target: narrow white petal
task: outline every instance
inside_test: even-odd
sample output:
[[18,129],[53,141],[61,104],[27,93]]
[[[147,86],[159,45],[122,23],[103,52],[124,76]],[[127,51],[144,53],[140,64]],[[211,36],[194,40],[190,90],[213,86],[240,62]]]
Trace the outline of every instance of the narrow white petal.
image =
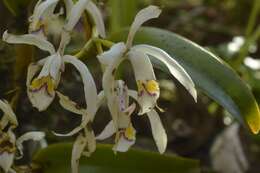
[[40,29],[38,28],[39,22],[42,22],[42,20],[46,20],[46,18],[51,18],[54,13],[55,8],[59,0],[46,0],[46,1],[38,3],[37,4],[35,7],[33,15],[31,17],[30,31],[34,31]]
[[115,97],[116,97],[114,89],[115,89],[115,73],[119,65],[125,58],[120,56],[116,57],[115,57],[111,64],[108,65],[103,75],[102,81],[102,85],[106,99],[107,99],[107,104],[110,112],[112,116],[112,118],[115,123],[115,128],[117,129],[118,123],[117,125],[118,113],[118,106],[119,105],[115,104]]
[[174,77],[186,88],[193,97],[196,102],[197,99],[197,94],[194,83],[189,75],[179,63],[172,58],[171,59],[170,55],[161,49],[153,46],[147,45],[138,45],[131,48],[134,50],[138,50],[143,52],[157,59],[166,65],[169,70]]
[[14,159],[14,153],[11,153],[11,154],[7,152],[4,152],[0,154],[0,166],[4,171],[5,173],[9,173],[8,172],[10,169],[13,163]]
[[0,100],[0,108],[4,113],[4,115],[3,116],[7,118],[10,123],[16,126],[18,125],[18,122],[16,116],[8,102],[4,100],[5,101]]
[[30,140],[37,141],[43,140],[45,136],[45,133],[43,132],[39,132],[33,131],[35,132],[28,132],[19,137],[16,141],[17,149],[21,152],[19,153],[24,153],[22,152],[23,148],[23,142]]
[[116,131],[114,124],[113,120],[112,122],[111,120],[102,131],[100,134],[96,136],[96,139],[99,140],[103,140],[108,138],[112,136]]
[[108,65],[112,63],[114,59],[116,59],[118,57],[122,57],[123,55],[126,51],[126,47],[124,43],[122,42],[118,42],[120,43],[117,43],[111,47],[108,51],[106,51],[100,55],[97,56],[98,59],[100,63],[104,65]]
[[144,81],[149,80],[156,80],[156,79],[153,68],[152,64],[148,56],[144,53],[140,51],[131,50],[128,54],[128,58],[130,61],[132,65],[134,72],[136,80],[140,80]]
[[[48,56],[45,61],[45,63],[44,63],[42,68],[37,78],[39,78],[47,76],[51,74],[51,70],[52,70],[52,74],[54,74],[54,70],[55,72],[58,69],[53,68],[52,67],[53,63],[57,65],[57,63],[55,63],[55,61],[58,62],[58,58],[57,55],[58,54],[55,54]],[[56,57],[57,59],[57,60],[55,60]],[[58,68],[59,71],[60,68]],[[52,76],[53,77],[56,75]]]
[[139,114],[143,114],[150,111],[155,106],[160,93],[159,88],[153,91],[150,91],[146,89],[146,85],[149,86],[148,83],[150,81],[154,81],[153,83],[157,84],[156,79],[153,68],[152,63],[151,63],[149,58],[145,53],[131,49],[128,54],[128,58],[130,61],[134,70],[135,76],[139,89],[138,101],[141,107],[141,112],[140,110]]
[[81,133],[77,138],[73,145],[72,153],[71,164],[72,169],[72,173],[79,173],[79,161],[82,154],[84,150],[86,145],[87,145],[87,140]]
[[65,5],[66,9],[66,16],[69,16],[72,8],[74,4],[72,0],[64,0]]
[[59,101],[59,102],[63,108],[67,110],[76,114],[82,115],[83,114],[87,111],[83,109],[78,107],[76,102],[75,102],[71,100],[70,99],[70,98],[57,91],[56,92],[60,100]]
[[128,36],[127,43],[126,41],[127,48],[128,48],[132,47],[132,43],[135,35],[137,31],[143,23],[151,19],[156,18],[160,15],[161,11],[157,6],[149,6],[139,11],[134,20],[134,21],[131,26]]
[[49,42],[43,38],[39,36],[31,34],[18,35],[10,34],[6,31],[5,31],[2,37],[2,40],[8,43],[15,44],[26,44],[33,45],[45,51],[47,51],[51,54],[53,54],[55,53],[55,49],[53,45]]
[[94,79],[93,78],[91,74],[86,65],[75,57],[69,55],[65,55],[63,58],[65,62],[72,64],[78,71],[80,73],[84,86],[85,97],[87,106],[87,116],[89,116],[90,120],[93,120],[97,110],[98,102],[98,97],[97,90]]
[[96,5],[91,1],[89,1],[88,5],[87,3],[86,9],[91,16],[94,22],[99,35],[104,38],[106,37],[105,28],[105,27],[102,15],[100,11]]
[[150,121],[152,133],[154,139],[158,149],[161,154],[164,153],[167,145],[167,137],[166,133],[159,116],[157,112],[154,110],[151,111],[147,113],[147,114]]
[[75,26],[78,22],[84,11],[89,2],[89,0],[78,0],[74,5],[72,8],[70,13],[67,19],[67,22],[64,27],[66,31],[72,31]]

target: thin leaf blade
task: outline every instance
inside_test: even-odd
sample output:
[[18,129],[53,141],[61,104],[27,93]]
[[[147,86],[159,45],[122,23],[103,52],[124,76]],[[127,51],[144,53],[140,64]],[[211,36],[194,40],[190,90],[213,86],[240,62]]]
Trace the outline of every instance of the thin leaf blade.
[[[131,150],[125,153],[120,153],[114,154],[111,145],[98,145],[96,152],[92,156],[88,158],[84,157],[80,160],[80,172],[101,173],[119,173],[123,172],[130,173],[182,173],[196,173],[200,172],[199,166],[199,162],[195,160],[174,156],[165,155],[161,155],[157,153],[137,150]],[[43,173],[70,173],[70,160],[71,156],[72,144],[70,143],[61,143],[59,144],[55,144],[43,149],[36,154],[34,158],[34,162],[40,164],[43,168]]]

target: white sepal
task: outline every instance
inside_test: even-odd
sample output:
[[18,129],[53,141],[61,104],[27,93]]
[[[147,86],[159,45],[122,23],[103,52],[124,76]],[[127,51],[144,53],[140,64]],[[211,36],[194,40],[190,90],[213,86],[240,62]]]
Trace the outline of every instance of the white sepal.
[[94,79],[93,78],[91,74],[86,65],[75,57],[69,55],[65,55],[63,58],[65,63],[66,62],[72,64],[78,71],[79,72],[83,82],[84,88],[85,97],[87,108],[87,116],[89,116],[89,120],[93,120],[97,110],[98,102],[98,97],[97,90]]
[[93,20],[99,35],[104,38],[106,37],[105,28],[105,27],[102,15],[100,11],[96,5],[91,1],[90,0],[86,7],[86,11],[89,13]]
[[161,49],[153,46],[142,44],[144,45],[137,45],[132,48],[134,50],[142,51],[142,52],[152,56],[160,61],[166,65],[172,75],[186,88],[193,97],[196,102],[197,98],[197,94],[195,86],[190,76],[189,75],[181,65],[168,54],[168,53]]
[[97,56],[98,59],[101,64],[106,65],[112,64],[113,60],[119,58],[117,57],[122,57],[126,51],[126,47],[124,43],[122,42],[118,42],[120,43],[117,43],[111,47],[108,51],[106,51],[100,55]]
[[72,31],[76,24],[79,22],[80,18],[89,2],[89,0],[78,0],[73,6],[68,17],[67,18],[67,22],[64,27],[66,31]]
[[39,36],[33,34],[29,34],[19,35],[10,34],[6,31],[5,31],[2,37],[2,40],[8,43],[15,44],[26,44],[33,45],[37,47],[42,50],[47,51],[51,54],[53,54],[55,53],[55,49],[53,45],[49,42],[43,38]]
[[156,18],[160,15],[161,11],[157,6],[152,6],[152,5],[145,8],[140,11],[139,11],[134,20],[134,21],[131,26],[128,36],[126,44],[126,46],[128,49],[132,47],[132,43],[135,35],[137,31],[143,23],[151,19]]
[[22,157],[23,155],[23,142],[30,140],[36,141],[40,141],[44,139],[45,135],[45,133],[43,132],[39,132],[33,131],[35,132],[28,132],[19,137],[16,141],[16,144],[17,148],[19,151],[21,155]]
[[150,121],[152,133],[154,139],[158,149],[161,154],[164,153],[167,146],[167,137],[166,133],[159,116],[157,112],[154,110],[153,110],[149,112],[148,111],[147,115]]

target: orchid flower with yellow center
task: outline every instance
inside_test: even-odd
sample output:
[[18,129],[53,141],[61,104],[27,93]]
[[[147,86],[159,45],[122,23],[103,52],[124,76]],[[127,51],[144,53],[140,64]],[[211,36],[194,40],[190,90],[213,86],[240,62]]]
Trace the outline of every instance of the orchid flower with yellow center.
[[150,19],[158,17],[161,11],[158,7],[154,6],[150,6],[140,11],[137,15],[130,29],[128,37],[126,44],[122,42],[116,44],[111,47],[111,49],[98,56],[99,61],[106,67],[103,77],[103,87],[106,95],[108,99],[108,105],[110,108],[111,96],[113,95],[113,91],[111,89],[114,85],[114,78],[115,72],[122,61],[129,60],[132,65],[134,72],[136,80],[138,92],[138,101],[141,107],[139,114],[143,114],[148,112],[152,110],[157,104],[156,102],[159,97],[160,93],[159,84],[157,83],[152,64],[150,60],[151,57],[155,58],[159,61],[167,66],[171,74],[188,90],[195,100],[197,96],[196,91],[194,84],[192,80],[188,74],[180,64],[172,58],[164,51],[159,48],[148,45],[136,45],[132,46],[133,42],[134,36],[140,26],[146,21]]
[[[109,123],[102,133],[99,135],[98,139],[103,139],[110,134],[118,130],[120,125],[119,120],[119,116],[117,116],[117,108],[115,98],[117,94],[115,89],[117,85],[115,78],[116,71],[119,65],[125,60],[129,60],[132,65],[137,85],[137,92],[129,89],[129,95],[137,101],[140,107],[139,115],[147,114],[151,123],[152,131],[155,140],[160,153],[164,153],[167,142],[167,137],[158,114],[154,109],[157,105],[157,99],[159,98],[160,92],[159,84],[157,83],[152,64],[149,58],[154,58],[166,65],[170,72],[189,92],[196,101],[197,95],[194,83],[188,74],[181,65],[172,58],[164,51],[159,48],[148,45],[136,45],[132,46],[134,37],[135,34],[141,25],[146,21],[153,18],[157,18],[162,11],[156,6],[149,6],[141,11],[137,14],[129,32],[128,38],[126,43],[121,42],[114,45],[109,50],[98,56],[98,59],[105,68],[102,81],[104,92],[107,102],[107,104],[111,114],[113,122]],[[125,150],[129,149],[129,144],[125,143]]]
[[[13,131],[13,129],[17,127],[18,124],[17,119],[11,107],[8,103],[8,102],[0,100],[0,108],[3,112],[3,115],[1,116],[0,123],[0,147],[1,145],[0,152],[0,171],[1,169],[5,172],[3,173],[15,172],[12,168],[13,163],[14,159],[18,159],[22,157],[23,155],[23,142],[29,140],[33,140],[37,141],[42,140],[45,136],[46,135],[42,132],[28,132],[21,136],[17,139]],[[18,158],[15,157],[17,152],[19,153],[20,157]]]
[[119,79],[116,83],[115,88],[114,87],[115,94],[113,97],[113,104],[112,106],[114,111],[112,117],[115,117],[116,121],[115,123],[112,119],[112,121],[110,121],[103,131],[95,138],[98,140],[103,140],[111,136],[115,133],[116,133],[115,140],[115,144],[113,148],[114,151],[124,152],[128,150],[135,142],[136,138],[135,133],[136,135],[136,131],[133,126],[131,120],[131,116],[134,111],[136,107],[135,103],[134,103],[129,106],[129,100],[128,89],[124,81],[120,80]]
[[[88,80],[88,82],[83,82],[85,87],[93,93],[90,95],[91,99],[96,99],[97,95],[96,87],[93,79],[89,71],[85,69],[85,65],[79,61],[76,57],[69,55],[64,55],[64,50],[66,46],[70,40],[70,33],[78,22],[83,12],[86,10],[91,14],[95,23],[97,30],[101,36],[105,36],[105,32],[104,25],[101,14],[98,10],[94,3],[89,0],[78,0],[75,4],[70,1],[66,1],[69,11],[66,21],[67,21],[63,27],[63,30],[61,34],[60,45],[56,51],[53,44],[48,41],[40,35],[34,34],[16,35],[10,34],[6,31],[4,32],[3,37],[3,41],[14,44],[26,44],[33,45],[41,49],[50,53],[48,57],[40,60],[36,63],[32,63],[28,68],[27,79],[27,90],[28,96],[30,100],[34,107],[41,111],[45,110],[52,102],[55,97],[55,91],[58,86],[60,79],[61,73],[64,69],[64,63],[69,63],[76,67],[76,68],[84,79]],[[38,3],[35,9],[32,22],[32,26],[34,26],[33,23],[37,23],[42,15],[46,16],[48,13],[50,16],[53,11],[56,1],[47,0],[41,3]],[[90,109],[92,115],[95,111],[91,111],[95,109],[95,107]],[[36,73],[40,70],[39,76],[35,77]]]
[[[133,127],[130,116],[135,109],[135,104],[133,104],[127,108],[129,100],[129,96],[136,100],[138,99],[138,95],[136,91],[132,90],[128,90],[124,82],[119,80],[120,81],[116,81],[116,93],[115,95],[114,106],[118,108],[117,115],[117,125],[115,125],[114,120],[110,121],[104,129],[96,138],[98,140],[103,140],[111,136],[116,132],[116,143],[113,149],[116,151],[124,152],[128,150],[135,142],[136,136],[135,137],[136,131]],[[159,116],[155,110],[153,110],[149,112],[148,111],[147,115],[149,119],[151,127],[153,137],[160,153],[162,153],[165,151],[167,144],[167,137],[166,133]]]

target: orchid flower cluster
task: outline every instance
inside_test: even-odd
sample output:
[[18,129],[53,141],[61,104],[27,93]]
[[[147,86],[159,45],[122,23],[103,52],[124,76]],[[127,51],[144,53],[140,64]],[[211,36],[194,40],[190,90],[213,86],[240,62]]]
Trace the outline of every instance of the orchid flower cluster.
[[[157,101],[160,95],[160,88],[155,75],[151,58],[154,58],[164,64],[172,75],[186,88],[196,101],[197,93],[193,81],[181,65],[177,62],[167,53],[161,49],[150,45],[143,44],[137,45],[133,45],[134,36],[143,23],[160,15],[161,11],[157,6],[150,6],[141,10],[136,16],[130,28],[126,42],[114,43],[107,51],[98,53],[97,57],[103,69],[102,85],[103,90],[98,93],[93,77],[87,67],[78,57],[71,55],[65,55],[64,52],[71,39],[73,30],[85,12],[90,16],[93,28],[92,38],[104,38],[106,37],[104,24],[101,13],[96,5],[90,0],[79,0],[75,2],[71,0],[64,0],[66,11],[66,15],[60,36],[60,44],[57,50],[53,44],[48,41],[48,25],[51,20],[60,16],[61,13],[54,14],[59,0],[40,0],[36,5],[33,13],[29,20],[30,24],[28,34],[22,35],[15,35],[5,32],[2,39],[7,43],[16,44],[27,44],[35,46],[44,51],[47,51],[50,55],[36,62],[30,64],[28,68],[27,79],[27,91],[30,102],[40,111],[46,110],[57,94],[61,106],[65,109],[81,116],[82,120],[80,125],[67,134],[60,134],[54,133],[58,136],[65,136],[78,135],[73,146],[71,163],[73,173],[78,173],[79,160],[82,156],[89,156],[96,150],[96,140],[103,140],[112,136],[115,134],[115,143],[113,149],[116,152],[125,152],[135,143],[136,137],[136,131],[131,120],[134,112],[141,116],[146,114],[150,122],[153,137],[160,153],[165,153],[167,142],[167,137],[166,133],[156,109],[161,110],[157,105]],[[80,75],[84,86],[85,99],[87,107],[81,108],[67,96],[62,94],[58,89],[59,82],[62,74],[65,69],[66,64],[71,64],[76,68]],[[137,90],[129,89],[125,81],[116,79],[115,75],[120,64],[126,60],[130,61],[133,69],[136,82]],[[92,128],[92,123],[99,108],[103,103],[107,103],[111,116],[111,120],[99,135],[96,136]],[[14,125],[18,124],[12,112],[7,116]],[[14,136],[12,132],[8,131],[6,136]],[[0,162],[5,158],[0,157]]]

